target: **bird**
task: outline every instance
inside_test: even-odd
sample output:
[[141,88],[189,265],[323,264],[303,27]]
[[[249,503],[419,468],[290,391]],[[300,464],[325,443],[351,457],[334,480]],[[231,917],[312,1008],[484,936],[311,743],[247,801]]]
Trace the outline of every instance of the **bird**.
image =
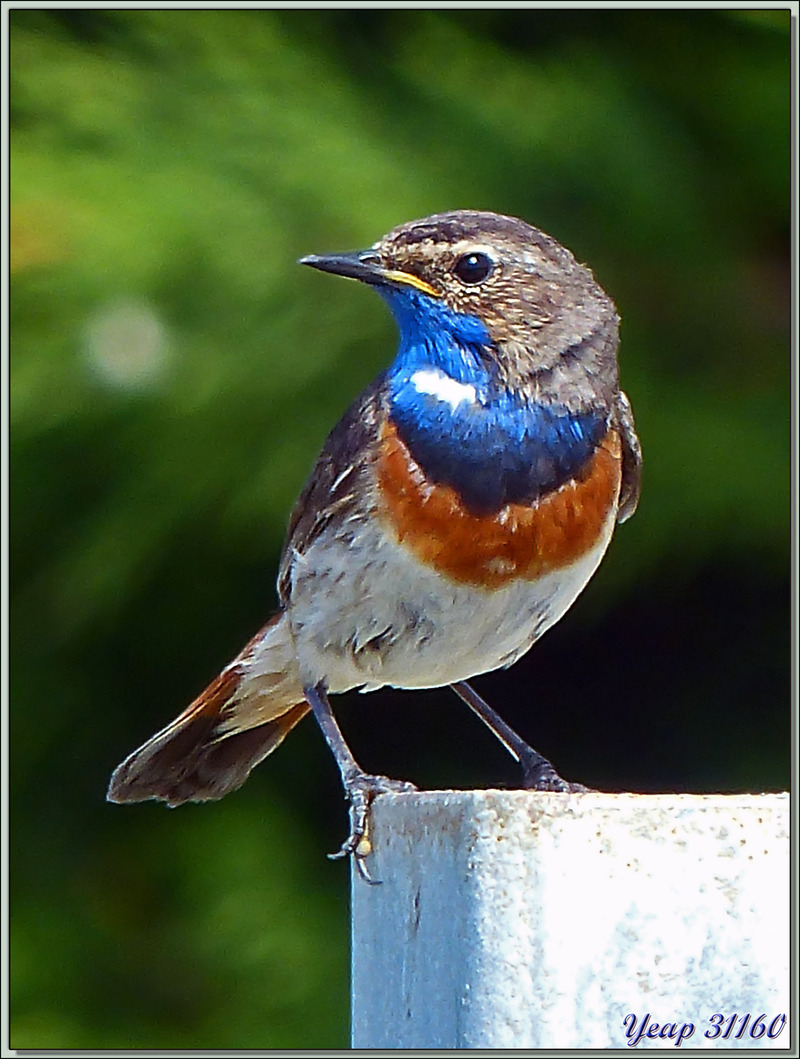
[[304,256],[299,263],[373,287],[387,303],[400,333],[395,359],[356,399],[330,433],[291,514],[277,578],[279,608],[242,650],[178,717],[125,759],[113,773],[106,797],[116,804],[157,799],[171,806],[218,799],[236,789],[311,711],[337,763],[349,809],[349,834],[333,857],[351,857],[369,882],[370,806],[382,793],[416,790],[410,782],[368,773],[354,760],[328,699],[351,690],[451,688],[481,719],[520,763],[522,788],[554,791],[588,789],[567,781],[472,689],[470,678],[514,664],[569,609],[602,560],[616,526],[634,514],[640,495],[642,455],[629,400],[619,385],[617,309],[589,269],[551,236],[520,219],[487,211],[459,209],[399,225],[364,251]]

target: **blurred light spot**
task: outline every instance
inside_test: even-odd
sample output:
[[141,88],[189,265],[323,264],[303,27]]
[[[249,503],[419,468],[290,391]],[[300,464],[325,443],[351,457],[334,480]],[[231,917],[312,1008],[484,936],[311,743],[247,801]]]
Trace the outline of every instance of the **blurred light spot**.
[[142,390],[156,385],[168,366],[170,354],[167,330],[155,310],[146,302],[126,299],[114,301],[103,306],[88,319],[85,335],[85,352],[90,365],[97,377],[108,386],[121,389]]

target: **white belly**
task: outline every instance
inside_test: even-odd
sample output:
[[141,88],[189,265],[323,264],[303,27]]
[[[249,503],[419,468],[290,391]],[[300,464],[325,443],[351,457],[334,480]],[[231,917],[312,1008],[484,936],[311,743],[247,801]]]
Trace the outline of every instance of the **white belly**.
[[325,681],[332,694],[360,686],[369,691],[384,685],[410,689],[442,686],[513,663],[569,608],[597,567],[611,539],[615,518],[612,510],[597,545],[573,564],[533,581],[519,580],[494,590],[450,581],[422,564],[408,551],[386,537],[374,523],[358,524],[351,539],[323,540],[293,563],[291,603],[288,612],[304,684]]

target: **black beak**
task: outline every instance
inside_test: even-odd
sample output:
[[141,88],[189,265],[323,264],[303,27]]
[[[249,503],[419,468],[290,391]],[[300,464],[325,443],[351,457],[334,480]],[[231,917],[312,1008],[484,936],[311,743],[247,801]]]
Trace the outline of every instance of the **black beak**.
[[350,252],[325,255],[308,255],[300,259],[299,263],[327,272],[373,284],[378,284],[386,282],[385,271],[381,266],[379,256],[372,250]]
[[403,289],[412,288],[432,297],[442,297],[437,290],[418,276],[398,270],[384,268],[376,251],[370,249],[354,252],[324,255],[307,255],[298,262],[323,271],[359,280],[368,284],[390,286]]

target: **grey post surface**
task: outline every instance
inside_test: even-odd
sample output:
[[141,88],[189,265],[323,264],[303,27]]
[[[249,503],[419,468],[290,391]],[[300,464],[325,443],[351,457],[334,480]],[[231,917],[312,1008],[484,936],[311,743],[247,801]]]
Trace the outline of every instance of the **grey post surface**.
[[[647,1026],[695,1025],[681,1047],[789,1047],[789,800],[786,794],[722,795],[543,794],[523,791],[448,791],[382,796],[373,805],[370,870],[383,884],[370,887],[354,875],[352,886],[353,946],[353,1048],[603,1048],[627,1046],[625,1016],[651,1016]],[[775,1039],[734,1036],[748,1012],[752,1023],[764,1013],[767,1029],[775,1016],[785,1012],[788,1024]],[[704,1037],[715,1014],[739,1016],[728,1039]],[[674,1047],[674,1039],[643,1038],[638,1046]]]

